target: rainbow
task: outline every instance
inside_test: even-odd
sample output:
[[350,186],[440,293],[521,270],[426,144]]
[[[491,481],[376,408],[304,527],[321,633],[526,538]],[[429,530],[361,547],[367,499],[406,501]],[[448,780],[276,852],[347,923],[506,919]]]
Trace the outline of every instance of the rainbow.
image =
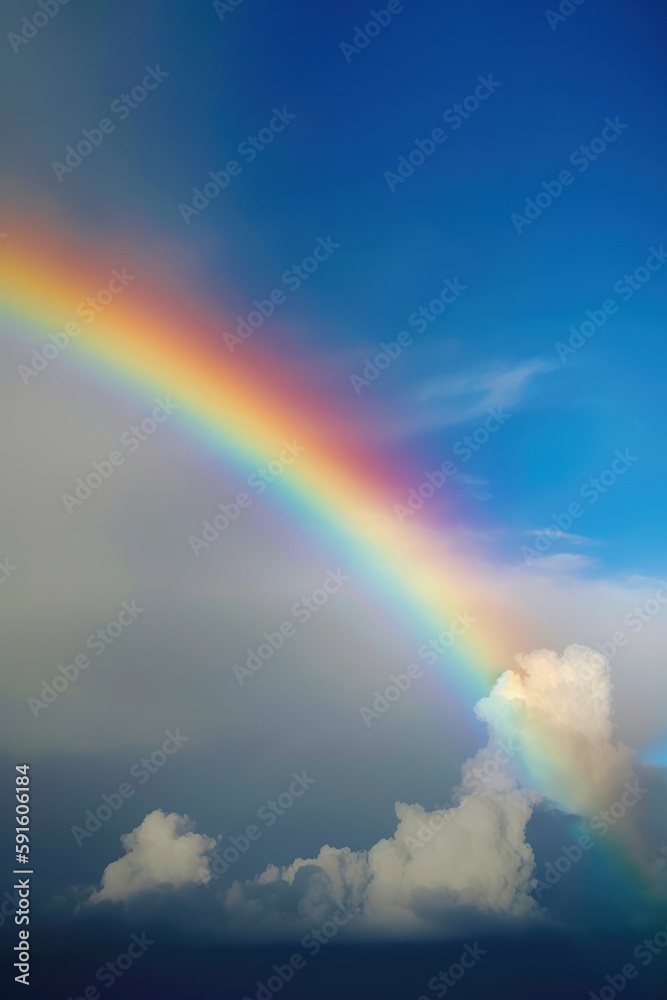
[[[87,379],[110,381],[114,390],[132,390],[142,395],[167,393],[180,404],[180,415],[203,444],[228,462],[264,464],[277,456],[284,440],[295,440],[305,449],[274,494],[303,528],[340,551],[341,565],[352,566],[370,582],[384,609],[395,620],[397,607],[415,637],[414,648],[445,630],[457,613],[465,610],[478,620],[442,660],[441,671],[448,681],[474,700],[487,693],[496,677],[511,665],[515,650],[511,631],[489,603],[480,612],[476,581],[460,556],[449,555],[437,542],[443,527],[428,523],[424,510],[414,519],[401,524],[393,508],[422,477],[407,479],[397,470],[387,468],[354,443],[354,426],[311,380],[295,378],[286,362],[271,355],[262,344],[245,344],[232,355],[223,342],[221,318],[200,305],[201,299],[149,259],[138,260],[136,247],[100,240],[52,218],[47,222],[41,217],[9,219],[0,287],[0,308],[7,319],[33,339],[37,330],[41,339],[77,320],[76,305],[105,285],[112,270],[125,265],[136,278],[111,306],[88,325],[78,320],[80,331],[57,360]],[[30,381],[25,391],[36,391]]]
[[[201,298],[149,259],[138,260],[136,248],[99,240],[54,220],[47,226],[42,216],[9,220],[0,285],[0,310],[12,329],[33,345],[37,330],[42,343],[51,343],[47,335],[76,320],[76,305],[105,285],[112,270],[126,264],[138,283],[70,341],[60,362],[82,378],[109,383],[113,392],[133,391],[143,400],[165,392],[180,404],[179,416],[205,448],[229,463],[263,465],[278,455],[284,441],[295,439],[306,449],[271,493],[303,529],[340,554],[340,562],[368,581],[379,598],[381,613],[396,619],[396,609],[414,636],[414,648],[446,629],[455,615],[464,609],[478,621],[441,660],[437,669],[448,687],[470,703],[487,694],[498,675],[514,664],[518,619],[509,628],[493,601],[479,602],[480,579],[461,556],[438,544],[447,531],[420,512],[418,521],[399,522],[392,508],[421,477],[384,466],[355,444],[354,427],[318,387],[312,372],[295,379],[287,364],[264,348],[230,354],[221,335],[225,328],[216,312],[201,307]],[[644,866],[629,847],[612,837],[602,852],[620,882],[644,881]],[[558,769],[558,747],[544,745],[546,757]]]

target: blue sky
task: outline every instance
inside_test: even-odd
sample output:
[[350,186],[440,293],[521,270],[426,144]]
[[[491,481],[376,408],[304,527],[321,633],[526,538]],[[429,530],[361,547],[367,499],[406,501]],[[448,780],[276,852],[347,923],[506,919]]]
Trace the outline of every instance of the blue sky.
[[[665,471],[657,441],[666,422],[661,389],[663,271],[658,271],[580,351],[561,364],[554,346],[611,296],[615,282],[636,269],[667,236],[660,122],[663,104],[655,4],[584,4],[552,31],[541,4],[524,0],[507,11],[491,3],[431,4],[414,1],[349,62],[341,50],[368,16],[363,3],[343,3],[330,10],[245,3],[218,20],[207,6],[173,5],[167,18],[151,3],[131,15],[63,12],[49,29],[70,52],[61,60],[45,34],[18,55],[20,73],[53,76],[54,104],[64,111],[49,130],[40,119],[20,120],[21,96],[14,114],[30,140],[12,154],[39,187],[46,187],[95,225],[133,224],[133,216],[159,236],[184,243],[198,259],[197,280],[225,309],[243,314],[276,284],[282,271],[307,255],[318,236],[331,234],[342,248],[286,305],[279,317],[291,340],[281,346],[279,330],[265,330],[281,350],[307,352],[331,367],[330,384],[340,383],[341,406],[355,407],[348,385],[351,355],[397,334],[415,309],[439,293],[444,278],[458,276],[468,292],[419,338],[396,371],[371,388],[372,404],[388,414],[396,407],[397,389],[410,406],[426,381],[453,368],[474,380],[487,372],[510,372],[532,361],[554,364],[553,370],[526,380],[512,398],[512,422],[468,466],[469,474],[489,479],[491,499],[474,504],[472,519],[502,527],[501,556],[511,560],[523,531],[540,527],[575,498],[582,483],[608,466],[617,448],[633,448],[641,458],[626,479],[587,515],[580,533],[602,544],[594,551],[606,570],[659,571],[665,555],[660,529]],[[170,72],[164,90],[111,137],[108,152],[59,187],[32,154],[36,142],[49,159],[83,121],[94,123],[113,96],[127,88],[149,60]],[[240,142],[267,124],[277,106],[297,117],[206,212],[185,227],[175,207],[235,154]],[[392,194],[383,175],[442,122],[442,113],[464,99],[488,73],[502,85],[444,143]],[[575,181],[518,235],[509,218],[569,166]],[[628,126],[583,173],[568,162],[573,151],[600,135],[608,116]],[[409,448],[417,463],[439,463],[453,442],[449,427],[411,435]],[[99,69],[75,32],[87,32],[113,56]],[[73,85],[87,71],[96,76],[91,91]]]
[[[17,177],[65,203],[94,226],[140,226],[184,245],[197,261],[196,280],[227,311],[243,314],[276,284],[282,271],[307,255],[318,236],[330,234],[342,247],[280,312],[281,330],[265,330],[280,351],[308,352],[333,370],[330,381],[352,412],[357,403],[348,389],[350,356],[400,332],[411,312],[439,293],[444,277],[459,277],[469,290],[418,338],[394,378],[385,376],[371,391],[373,404],[389,413],[396,407],[397,390],[412,403],[426,380],[453,369],[470,375],[508,372],[534,361],[554,364],[552,371],[527,380],[514,394],[512,423],[470,464],[468,472],[497,484],[473,515],[506,530],[502,557],[510,559],[521,531],[542,527],[546,516],[568,506],[583,482],[607,466],[617,448],[634,448],[641,457],[631,475],[586,517],[584,534],[603,544],[597,551],[606,569],[657,572],[665,555],[660,529],[665,470],[657,440],[665,423],[661,373],[664,270],[623,303],[613,285],[641,265],[667,235],[662,174],[660,16],[654,5],[586,2],[552,29],[540,3],[522,0],[509,12],[491,3],[437,4],[413,0],[358,55],[342,52],[369,15],[362,3],[343,3],[328,9],[246,3],[212,20],[210,5],[173,4],[167,17],[149,2],[139,14],[63,11],[5,70],[18,80],[11,159]],[[148,62],[158,62],[169,74],[162,91],[107,140],[108,148],[59,186],[47,165],[61,147],[102,116],[111,98],[129,88]],[[268,124],[276,106],[297,117],[202,215],[185,226],[175,207],[234,155],[242,139]],[[500,86],[447,140],[392,193],[383,176],[431,130],[490,73]],[[578,353],[561,363],[555,345],[612,295],[620,308]],[[509,218],[569,166],[575,181],[519,235]],[[568,163],[573,151],[600,135],[608,116],[628,126],[584,172]],[[417,463],[439,462],[451,443],[448,430],[413,434],[409,447]],[[48,77],[53,116],[39,113],[28,81]],[[110,56],[99,66],[93,55],[97,44]],[[88,74],[95,86],[76,86]]]
[[[406,489],[450,458],[460,468],[446,502],[438,495],[414,530],[440,523],[443,560],[462,550],[486,600],[508,621],[521,614],[516,653],[609,641],[635,603],[650,601],[667,568],[663,521],[665,488],[664,300],[667,277],[667,200],[664,182],[664,10],[648,0],[586,0],[552,28],[542,0],[455,3],[409,0],[358,54],[347,49],[376,8],[362,0],[323,5],[243,0],[221,19],[210,2],[79,3],[72,0],[25,46],[5,52],[0,78],[13,97],[6,111],[4,185],[12,208],[54,206],[98,240],[125,241],[218,310],[228,331],[318,246],[338,244],[241,349],[253,358],[273,353],[339,408],[341,419],[379,467],[395,468]],[[93,970],[106,936],[147,920],[182,944],[193,929],[215,942],[266,902],[257,873],[348,843],[356,861],[395,830],[394,803],[447,804],[470,759],[488,761],[511,710],[497,690],[482,717],[441,672],[426,673],[388,718],[367,733],[357,709],[411,660],[426,636],[413,636],[357,577],[243,690],[229,669],[340,558],[334,543],[308,536],[272,495],[197,563],[184,539],[247,474],[196,444],[177,414],[139,459],[71,520],[61,517],[60,489],[144,413],[143,402],[104,381],[91,385],[65,356],[26,391],[14,373],[40,332],[10,329],[3,341],[2,403],[12,430],[3,451],[7,545],[23,570],[0,586],[11,709],[2,731],[2,764],[11,767],[16,746],[31,754],[50,827],[36,834],[45,861],[39,913],[46,923],[82,934],[88,913]],[[305,766],[320,783],[234,870],[243,883],[233,907],[194,884],[183,888],[180,912],[167,892],[123,906],[106,900],[101,917],[76,907],[121,853],[120,839],[159,811],[191,817],[200,835],[229,838]],[[664,621],[658,614],[613,655],[611,674],[561,695],[590,745],[610,726],[603,750],[626,781],[625,743],[643,752],[652,794],[637,823],[660,857],[664,800]],[[132,596],[149,612],[70,693],[34,719],[25,700]],[[609,887],[602,850],[553,894],[553,920],[578,932],[618,914],[645,915],[636,897]],[[179,724],[193,741],[82,848],[72,846],[71,826]],[[570,796],[547,789],[513,847],[534,850],[538,872],[556,856],[580,804],[573,790],[588,764],[572,771]],[[59,181],[51,165],[157,64],[167,77],[76,170]],[[513,936],[532,907],[519,865],[499,880],[517,889],[518,923],[481,923],[484,933],[512,932],[503,942],[520,967],[532,949]],[[179,207],[234,158],[242,169],[209,205],[185,222]],[[351,378],[404,330],[413,337],[385,370],[357,393]],[[443,141],[401,184],[386,178],[437,128]],[[557,347],[608,304],[601,328],[564,359]],[[253,158],[238,146],[287,114],[296,116]],[[517,726],[527,744],[542,723],[539,683]],[[481,86],[480,77],[495,87],[458,126],[453,109]],[[414,316],[449,287],[445,312],[420,328]],[[589,986],[599,988],[614,949],[607,941],[593,963]],[[0,38],[20,26],[26,5],[7,0]],[[480,866],[505,856],[480,823]],[[518,231],[511,218],[539,195],[540,215]],[[412,954],[417,970],[400,988],[423,991],[430,970]],[[582,513],[549,538],[543,532],[575,502]],[[521,549],[547,538],[543,561],[528,566]],[[298,909],[291,886],[278,892],[287,921]],[[532,653],[535,675],[552,670],[551,653]],[[544,193],[566,169],[571,175],[549,205]],[[604,134],[584,170],[577,150]],[[589,483],[602,473],[610,477],[604,492]],[[573,661],[582,675],[589,662],[580,650]],[[461,459],[471,436],[477,449]]]

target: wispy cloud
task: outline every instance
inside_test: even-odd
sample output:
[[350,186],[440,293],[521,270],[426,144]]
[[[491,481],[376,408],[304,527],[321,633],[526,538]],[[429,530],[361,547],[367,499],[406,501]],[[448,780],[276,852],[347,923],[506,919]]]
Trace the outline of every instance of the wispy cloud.
[[470,475],[463,473],[458,473],[453,477],[453,481],[463,487],[469,487],[467,491],[461,490],[461,494],[469,495],[478,500],[485,502],[493,498],[493,494],[489,492],[487,488],[490,484],[490,480],[486,477]]
[[588,568],[596,564],[596,560],[591,557],[575,553],[558,553],[531,560],[531,568],[542,571],[562,573],[575,573],[580,570]]
[[595,541],[589,538],[564,531],[550,528],[544,528],[542,529],[528,529],[523,533],[527,535],[540,536],[545,535],[552,540],[556,539],[576,545],[581,544],[595,544]]
[[452,426],[472,421],[487,416],[490,409],[503,406],[516,409],[523,402],[530,383],[538,376],[554,370],[554,362],[538,359],[534,359],[510,366],[498,363],[487,369],[478,368],[453,374],[443,374],[430,379],[422,384],[410,400],[409,415],[390,423],[394,437]]
[[457,473],[453,478],[456,482],[467,485],[476,486],[485,486],[489,485],[489,480],[487,477],[470,475],[463,473]]

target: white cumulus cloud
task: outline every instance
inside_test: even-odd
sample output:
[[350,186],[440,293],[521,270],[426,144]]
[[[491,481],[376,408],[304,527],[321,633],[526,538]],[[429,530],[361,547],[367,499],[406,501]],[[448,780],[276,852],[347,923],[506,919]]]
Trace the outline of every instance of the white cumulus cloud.
[[125,901],[145,890],[164,887],[177,889],[190,885],[203,884],[211,879],[209,853],[217,844],[213,838],[194,832],[194,825],[187,817],[174,813],[167,814],[158,809],[147,815],[138,827],[120,838],[126,853],[122,857],[108,865],[102,875],[101,888],[90,896],[89,902],[96,903],[104,901]]
[[522,791],[487,789],[484,794],[464,795],[458,805],[429,812],[418,805],[395,804],[398,823],[393,835],[376,843],[368,852],[325,846],[314,859],[298,859],[285,868],[270,866],[254,880],[234,883],[225,896],[225,907],[237,925],[253,926],[271,931],[318,926],[343,906],[357,911],[353,926],[360,932],[404,935],[438,933],[457,926],[462,913],[478,912],[492,918],[502,915],[523,917],[538,913],[538,906],[529,894],[534,884],[534,855],[525,838],[525,828],[532,808],[530,795]]
[[282,868],[271,865],[253,880],[232,883],[223,904],[237,926],[272,932],[320,924],[343,906],[355,909],[354,929],[361,932],[427,935],[460,928],[462,919],[539,918],[545,915],[531,893],[536,885],[534,852],[526,839],[526,827],[536,803],[543,801],[586,818],[610,803],[621,788],[635,776],[632,751],[614,739],[609,663],[598,651],[573,644],[561,655],[545,649],[517,657],[518,667],[504,673],[474,711],[488,725],[489,743],[463,765],[461,786],[454,792],[453,805],[429,813],[418,805],[396,804],[397,827],[393,834],[365,851],[324,846],[315,858],[299,859]]
[[[488,923],[545,919],[547,914],[533,894],[538,882],[534,852],[526,837],[527,825],[537,803],[588,819],[609,806],[629,783],[647,780],[647,772],[635,763],[635,753],[615,739],[612,715],[612,689],[608,659],[586,646],[571,645],[561,655],[545,649],[516,657],[518,666],[504,673],[474,711],[488,727],[488,744],[463,764],[461,782],[453,792],[452,803],[429,812],[417,804],[395,803],[396,825],[392,834],[366,850],[324,845],[314,858],[298,858],[282,868],[272,864],[252,880],[234,881],[221,895],[229,927],[235,933],[290,937],[331,921],[338,913],[352,914],[350,932],[381,937],[427,937],[478,929]],[[212,878],[210,853],[217,841],[195,833],[189,818],[156,810],[122,840],[126,854],[104,870],[101,887],[89,901],[127,900],[146,889],[206,884]],[[638,806],[621,832],[628,857],[653,878],[653,892],[663,892],[664,864],[645,836],[652,818]]]
[[474,711],[499,738],[518,742],[525,771],[522,781],[571,813],[588,817],[614,800],[619,789],[633,777],[634,752],[615,739],[612,718],[612,686],[608,659],[598,652],[580,645],[570,645],[561,656],[551,650],[541,650],[517,657],[518,669],[507,671],[498,679],[489,696],[478,703]]

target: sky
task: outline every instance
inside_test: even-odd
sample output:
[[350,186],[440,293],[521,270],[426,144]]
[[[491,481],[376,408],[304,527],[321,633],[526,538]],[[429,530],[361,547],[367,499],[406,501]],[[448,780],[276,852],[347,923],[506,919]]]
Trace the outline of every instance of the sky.
[[[2,11],[4,105],[0,281],[3,535],[0,547],[0,613],[5,657],[0,755],[6,788],[26,761],[31,773],[31,983],[35,996],[81,996],[89,984],[130,997],[152,992],[266,1000],[266,996],[432,996],[457,986],[456,996],[611,996],[608,990],[656,998],[666,959],[664,653],[666,622],[664,327],[667,227],[664,181],[664,9],[649,0],[465,5],[409,0],[371,7],[357,0],[323,7],[256,1],[28,4],[8,0]],[[152,940],[123,976],[95,976],[140,933]],[[15,944],[11,870],[5,869],[0,935]],[[3,796],[3,856],[14,853],[14,800]],[[317,950],[303,935],[325,925],[336,929]],[[68,684],[47,701],[44,688],[60,675]],[[458,961],[464,978],[432,980]],[[53,341],[72,319],[82,333]],[[306,964],[279,978],[293,953]],[[99,485],[77,488],[96,469]]]

